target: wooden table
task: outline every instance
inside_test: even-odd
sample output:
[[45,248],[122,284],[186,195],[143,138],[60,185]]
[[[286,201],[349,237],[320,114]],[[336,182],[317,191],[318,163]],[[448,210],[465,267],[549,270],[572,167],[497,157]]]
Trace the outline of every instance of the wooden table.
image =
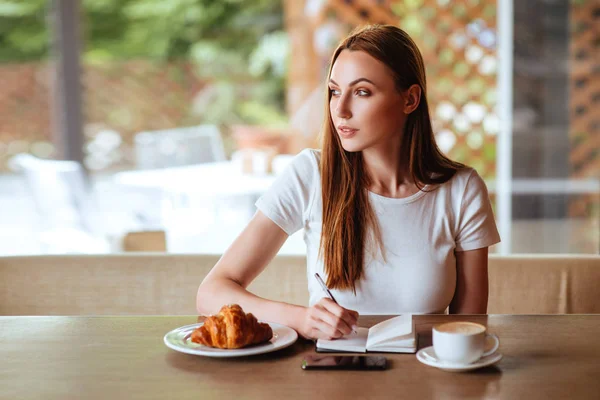
[[[428,315],[415,317],[420,347],[430,344],[432,326],[437,323],[455,320],[468,320],[486,324],[491,332],[499,335],[504,358],[494,366],[467,373],[445,372],[419,363],[413,354],[388,354],[392,366],[384,372],[332,371],[303,371],[300,367],[303,355],[314,352],[313,343],[303,340],[279,352],[239,359],[214,359],[177,353],[163,345],[163,335],[174,328],[196,322],[196,317],[0,317],[0,399],[115,399],[128,398],[151,399],[308,399],[312,398],[345,399],[382,398],[441,399],[462,398],[551,399],[600,398],[600,315],[513,316],[509,315],[466,316]],[[383,319],[379,317],[361,317],[360,325],[369,326]]]

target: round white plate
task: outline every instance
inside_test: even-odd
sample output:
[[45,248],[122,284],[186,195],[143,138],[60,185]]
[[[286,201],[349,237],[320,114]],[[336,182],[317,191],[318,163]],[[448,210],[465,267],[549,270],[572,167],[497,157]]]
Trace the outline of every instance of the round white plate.
[[502,354],[496,352],[488,356],[484,357],[473,363],[469,364],[455,364],[442,362],[438,359],[432,346],[421,349],[417,352],[416,357],[421,363],[447,371],[456,372],[461,372],[468,371],[488,366],[494,364],[502,359]]
[[298,336],[295,330],[283,325],[274,323],[268,323],[273,331],[273,337],[269,342],[259,345],[238,349],[222,349],[205,346],[191,341],[191,334],[197,328],[203,325],[203,323],[197,323],[178,328],[171,331],[164,336],[164,343],[171,349],[184,353],[212,357],[239,357],[266,353],[274,351],[290,346],[297,340]]

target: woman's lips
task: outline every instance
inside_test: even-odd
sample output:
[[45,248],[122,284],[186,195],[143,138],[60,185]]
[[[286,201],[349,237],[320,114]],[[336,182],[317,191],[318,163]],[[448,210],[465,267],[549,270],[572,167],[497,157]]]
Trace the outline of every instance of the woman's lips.
[[341,137],[345,138],[349,138],[354,136],[358,131],[358,129],[350,128],[351,127],[341,126],[343,127],[338,127],[338,133]]

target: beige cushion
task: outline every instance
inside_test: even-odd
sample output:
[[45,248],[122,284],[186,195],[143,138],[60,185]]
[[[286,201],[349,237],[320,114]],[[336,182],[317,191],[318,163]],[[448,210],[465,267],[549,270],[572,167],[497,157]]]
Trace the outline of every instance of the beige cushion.
[[128,252],[166,252],[166,231],[158,230],[156,231],[135,231],[129,232],[124,235],[122,243],[123,251]]
[[596,255],[520,255],[516,256],[490,256],[489,265],[489,279],[490,285],[488,309],[488,313],[523,314],[600,313],[600,301],[598,287],[600,280],[600,256]]
[[[0,315],[188,315],[196,313],[195,298],[198,285],[218,260],[218,256],[133,253],[117,255],[77,255],[8,257],[0,258]],[[548,313],[600,313],[596,286],[600,279],[600,256],[492,256],[490,258],[490,280],[489,313],[527,314]],[[270,299],[306,305],[308,300],[305,258],[278,256],[248,289],[259,295]]]
[[[0,258],[0,315],[129,315],[133,314],[154,315],[187,315],[196,314],[195,300],[197,288],[204,277],[218,260],[219,256],[180,255],[134,253],[118,255],[86,255],[7,257]],[[304,258],[279,257],[249,288],[256,293],[272,299],[301,304],[307,303],[307,295]]]

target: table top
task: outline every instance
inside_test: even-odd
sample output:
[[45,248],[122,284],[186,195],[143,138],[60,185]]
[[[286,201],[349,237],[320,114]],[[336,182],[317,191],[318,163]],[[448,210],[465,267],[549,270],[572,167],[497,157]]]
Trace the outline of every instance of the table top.
[[[414,317],[420,348],[430,344],[432,326],[442,322],[465,320],[486,324],[490,332],[500,336],[500,351],[505,357],[496,365],[465,373],[446,372],[419,363],[414,354],[386,354],[391,364],[387,371],[303,371],[300,367],[304,355],[314,353],[313,342],[300,339],[291,347],[272,353],[237,359],[216,359],[179,353],[166,347],[162,338],[171,329],[197,322],[197,317],[142,316],[106,317],[0,317],[0,398],[23,399],[109,398],[244,399],[305,399],[314,397],[334,399],[390,398],[398,396],[417,399],[436,398],[505,398],[509,399],[596,398],[600,392],[600,315],[541,315],[537,316],[495,315],[486,316],[420,315]],[[360,326],[371,326],[387,317],[367,316],[360,319]]]

